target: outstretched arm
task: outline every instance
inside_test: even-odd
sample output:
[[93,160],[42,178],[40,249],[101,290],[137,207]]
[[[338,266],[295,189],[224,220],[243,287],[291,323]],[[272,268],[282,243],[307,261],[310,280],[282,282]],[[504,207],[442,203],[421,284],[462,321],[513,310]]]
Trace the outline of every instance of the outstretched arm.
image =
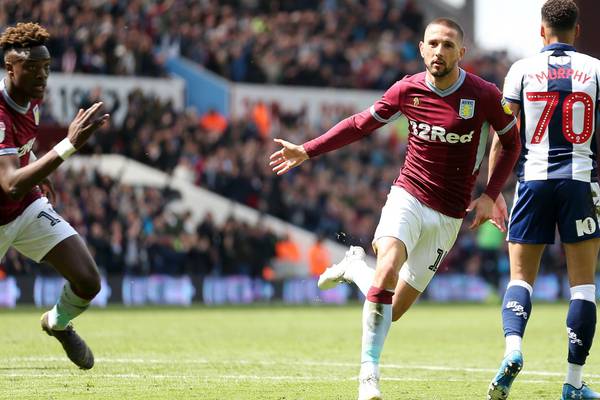
[[269,164],[278,175],[282,174],[299,165],[308,158],[312,158],[324,153],[329,152],[361,139],[387,123],[401,116],[399,101],[402,85],[401,80],[389,88],[379,100],[368,109],[344,119],[322,135],[301,145],[297,145],[280,139],[274,139],[283,147],[271,155]]
[[361,139],[384,124],[374,119],[370,114],[369,109],[341,121],[324,134],[301,145],[294,144],[281,139],[274,139],[275,142],[280,144],[282,148],[271,155],[269,164],[278,175],[282,175],[291,169],[299,165],[309,158],[337,149]]
[[[0,156],[0,189],[12,199],[16,200],[21,198],[31,190],[36,185],[58,168],[63,161],[61,155],[66,158],[64,151],[66,142],[64,140],[52,150],[47,153],[43,156],[23,167],[19,168],[19,162],[18,155],[14,154],[9,154]],[[102,105],[102,103],[96,103],[87,110],[80,110],[70,126],[67,139],[73,148],[71,153],[83,146],[92,133],[108,119],[108,113],[94,119],[94,117]]]
[[302,145],[296,145],[281,139],[274,139],[275,142],[280,144],[282,148],[271,155],[269,164],[277,175],[281,175],[300,164],[309,158],[309,157]]

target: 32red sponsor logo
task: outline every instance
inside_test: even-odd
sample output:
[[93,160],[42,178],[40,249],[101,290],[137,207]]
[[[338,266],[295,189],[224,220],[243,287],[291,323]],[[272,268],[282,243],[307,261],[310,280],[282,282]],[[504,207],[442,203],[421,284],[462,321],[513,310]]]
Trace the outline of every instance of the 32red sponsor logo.
[[421,122],[421,123],[411,120],[409,120],[410,128],[410,132],[414,135],[430,141],[438,141],[446,143],[468,143],[472,141],[474,132],[474,130],[466,134],[462,134],[447,132],[445,128]]

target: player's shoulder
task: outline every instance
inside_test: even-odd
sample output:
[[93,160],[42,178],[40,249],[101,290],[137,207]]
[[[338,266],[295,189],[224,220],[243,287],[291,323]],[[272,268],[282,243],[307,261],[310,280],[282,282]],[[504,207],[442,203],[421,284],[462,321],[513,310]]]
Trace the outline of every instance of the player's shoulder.
[[466,71],[465,78],[463,85],[468,88],[477,92],[484,95],[487,94],[492,94],[498,92],[499,90],[495,83],[488,81],[481,77],[475,74]]
[[516,60],[510,67],[508,72],[507,79],[510,79],[511,77],[520,79],[519,76],[525,75],[532,71],[536,71],[542,68],[542,69],[547,68],[548,56],[543,53],[539,53],[533,55]]
[[12,113],[10,111],[10,107],[1,94],[0,95],[0,118],[5,121],[7,120],[11,120],[12,117]]
[[410,86],[419,84],[423,84],[425,81],[425,75],[426,73],[424,71],[419,73],[407,75],[406,74],[403,78],[395,83],[401,86]]
[[586,65],[592,65],[597,68],[600,69],[600,59],[597,58],[585,53],[577,52],[573,52],[573,57],[577,59],[577,61]]

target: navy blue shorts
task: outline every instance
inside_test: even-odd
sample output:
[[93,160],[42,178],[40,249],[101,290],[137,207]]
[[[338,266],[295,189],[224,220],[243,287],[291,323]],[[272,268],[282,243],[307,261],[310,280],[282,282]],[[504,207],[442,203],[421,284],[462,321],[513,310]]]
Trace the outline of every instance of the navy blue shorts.
[[600,189],[597,183],[592,183],[573,180],[538,180],[518,182],[510,218],[508,232],[508,241],[518,243],[545,244],[553,244],[557,227],[562,243],[572,243],[600,237],[596,207],[600,205]]

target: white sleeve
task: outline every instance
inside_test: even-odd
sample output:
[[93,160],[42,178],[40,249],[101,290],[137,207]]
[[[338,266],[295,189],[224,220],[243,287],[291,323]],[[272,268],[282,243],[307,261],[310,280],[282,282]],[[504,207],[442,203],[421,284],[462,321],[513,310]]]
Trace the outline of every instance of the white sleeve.
[[519,62],[515,62],[511,67],[506,76],[504,83],[503,94],[505,99],[510,102],[517,103],[521,103],[521,96],[523,80],[523,75],[521,71],[520,64]]

